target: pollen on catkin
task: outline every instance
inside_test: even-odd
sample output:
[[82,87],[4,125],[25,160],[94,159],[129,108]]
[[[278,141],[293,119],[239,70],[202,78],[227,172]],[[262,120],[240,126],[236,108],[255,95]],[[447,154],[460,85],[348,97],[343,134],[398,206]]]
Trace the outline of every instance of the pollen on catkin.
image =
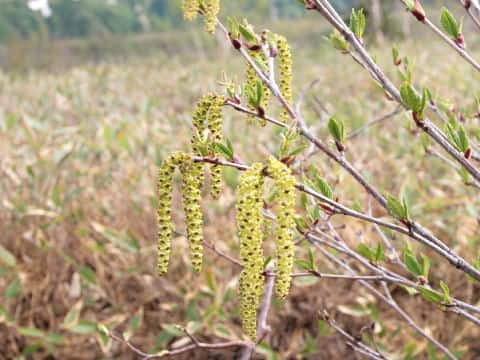
[[172,227],[171,209],[172,201],[172,187],[173,175],[176,168],[179,165],[185,160],[185,154],[179,152],[175,152],[165,159],[162,164],[159,171],[157,187],[158,191],[158,200],[157,219],[158,233],[157,254],[158,258],[157,269],[159,275],[163,275],[167,272],[170,254]]
[[[256,73],[253,67],[248,63],[247,67],[245,79],[245,86],[255,89],[257,85],[257,81],[261,81],[260,77]],[[269,101],[271,94],[269,87],[262,83],[262,87],[263,97],[262,101],[260,105],[262,108],[264,113],[266,113],[268,109]],[[266,57],[262,52],[258,52],[250,51],[249,54],[252,59],[258,63],[263,64],[265,68],[268,68],[268,62]],[[261,126],[266,126],[267,122],[266,120],[257,117],[253,115],[249,115],[248,118],[249,123],[254,123],[255,120],[258,119]],[[253,105],[249,104],[248,107],[253,111],[258,111]]]
[[263,190],[263,185],[262,164],[256,162],[242,177],[239,184],[236,207],[237,209],[237,225],[240,242],[240,257],[243,267],[240,277],[239,284],[240,313],[243,329],[246,335],[254,341],[256,338],[256,313],[260,298],[263,291],[264,281],[263,274],[263,258],[262,243],[263,235],[262,231],[263,225],[263,219],[262,210],[263,202],[262,198]]
[[[292,105],[291,104],[292,100],[292,59],[291,50],[285,37],[277,34],[276,39],[279,59],[280,61],[279,67],[280,77],[280,90],[288,104]],[[287,111],[283,108],[281,115],[281,120],[286,123],[289,121],[289,116]]]
[[277,208],[276,212],[277,220],[277,224],[275,236],[276,250],[276,276],[275,280],[276,294],[279,299],[284,299],[288,294],[291,281],[291,275],[293,264],[294,250],[293,233],[295,226],[294,216],[295,196],[295,179],[291,174],[290,168],[273,157],[270,157],[267,169],[267,171],[274,180],[278,191],[275,196],[277,203]]
[[[211,147],[210,151],[214,157],[218,156],[218,152],[215,143],[221,141],[223,137],[222,133],[223,129],[223,120],[222,109],[225,99],[222,95],[213,95],[211,104],[208,115],[208,122],[209,136]],[[211,195],[215,200],[220,195],[222,182],[222,170],[220,165],[211,165]]]
[[190,156],[184,160],[180,166],[180,169],[183,177],[182,188],[182,193],[184,209],[186,219],[187,237],[189,242],[191,261],[194,272],[200,272],[202,266],[203,256],[203,217],[201,209],[201,182],[203,171],[203,164],[193,162]]
[[213,94],[209,94],[202,97],[197,103],[196,108],[193,114],[192,124],[194,128],[194,134],[192,135],[191,142],[193,153],[196,155],[202,155],[201,147],[204,134],[207,127],[207,115],[212,104],[213,98]]
[[210,33],[213,34],[215,29],[217,20],[216,18],[220,10],[220,0],[203,0],[203,5],[205,13],[205,30]]
[[200,0],[183,0],[183,9],[184,19],[190,21],[196,18],[197,15],[200,8]]

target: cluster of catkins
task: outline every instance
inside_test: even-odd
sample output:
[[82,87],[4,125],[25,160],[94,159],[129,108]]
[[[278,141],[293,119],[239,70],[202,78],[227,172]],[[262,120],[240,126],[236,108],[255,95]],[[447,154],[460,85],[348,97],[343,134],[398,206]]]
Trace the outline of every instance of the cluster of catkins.
[[[275,196],[277,221],[275,232],[275,288],[277,297],[282,300],[287,296],[290,288],[294,254],[293,231],[295,227],[294,217],[295,195],[295,180],[287,166],[272,156],[265,167],[260,163],[253,164],[240,179],[236,205],[238,234],[240,242],[240,256],[243,268],[239,279],[240,313],[245,334],[255,341],[257,334],[256,314],[264,286],[264,261],[262,245],[264,239],[263,204],[263,192],[264,178],[267,174],[274,180],[276,188]],[[195,162],[192,155],[176,152],[165,159],[160,168],[158,183],[158,271],[160,275],[167,273],[170,254],[172,227],[171,209],[172,205],[172,185],[175,169],[179,168],[183,178],[182,195],[187,226],[187,232],[193,269],[197,272],[201,270],[203,255],[203,217],[201,209],[201,192],[204,179],[204,162]],[[194,132],[191,141],[193,156],[218,156],[217,143],[222,140],[222,108],[226,100],[222,95],[210,94],[201,98],[193,115]],[[253,60],[269,75],[268,56],[279,56],[279,88],[286,101],[291,105],[292,97],[292,59],[289,46],[284,36],[267,34],[269,53],[264,48],[250,49],[249,53]],[[193,20],[199,12],[205,15],[205,27],[208,32],[213,33],[217,22],[216,17],[219,11],[219,0],[183,0],[184,19]],[[248,64],[245,86],[258,92],[260,85],[263,96],[258,108],[250,104],[250,108],[263,114],[267,111],[270,95],[270,90],[257,75],[252,67]],[[221,192],[221,166],[214,164],[211,167],[211,194],[215,199]],[[281,115],[281,120],[288,123],[288,114],[284,109]],[[265,120],[260,123],[265,126]]]
[[212,33],[214,32],[216,25],[216,17],[219,12],[220,8],[220,0],[183,0],[183,8],[184,18],[187,20],[191,20],[195,19],[198,13],[201,12],[205,15],[205,28],[207,32]]
[[[218,157],[218,151],[215,143],[221,142],[222,138],[223,124],[223,118],[222,109],[225,99],[222,95],[214,94],[210,94],[201,98],[197,105],[193,118],[193,124],[195,132],[191,140],[193,153],[198,156],[209,155],[213,157]],[[211,165],[211,194],[213,198],[217,198],[220,194],[221,188],[222,173],[221,166],[217,165]]]
[[[172,227],[171,209],[172,205],[172,188],[173,176],[176,168],[180,169],[182,176],[182,195],[187,227],[187,236],[189,243],[193,271],[197,272],[201,270],[203,254],[203,217],[201,209],[201,192],[204,176],[204,166],[202,162],[195,162],[191,155],[179,152],[175,152],[165,159],[160,167],[158,179],[158,211],[157,215],[158,231],[158,272],[161,276],[167,272],[170,254]],[[194,155],[202,155],[205,150],[210,156],[218,156],[214,143],[222,139],[222,106],[225,99],[220,95],[213,94],[205,96],[199,101],[193,116],[193,125],[195,129],[191,142]],[[213,165],[211,169],[211,176],[212,180],[211,193],[214,198],[220,194],[222,176],[221,169],[218,165]]]
[[277,213],[277,226],[275,234],[276,254],[276,271],[275,284],[276,294],[279,299],[283,299],[287,296],[290,287],[294,253],[293,232],[295,226],[294,219],[295,193],[295,181],[288,167],[271,156],[265,169],[260,163],[254,164],[242,177],[240,181],[237,198],[237,224],[240,241],[240,255],[243,267],[240,277],[239,289],[240,297],[240,313],[244,331],[252,340],[256,340],[256,312],[263,289],[264,279],[264,262],[262,249],[263,233],[263,178],[265,173],[271,176],[275,182],[277,190],[275,199],[278,204]]

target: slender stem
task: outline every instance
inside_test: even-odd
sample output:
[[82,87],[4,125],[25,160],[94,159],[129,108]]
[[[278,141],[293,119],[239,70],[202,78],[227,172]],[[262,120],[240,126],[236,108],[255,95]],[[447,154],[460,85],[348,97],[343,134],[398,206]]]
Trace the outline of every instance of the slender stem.
[[350,334],[346,331],[332,319],[326,311],[322,315],[323,319],[338,333],[348,340],[348,344],[352,347],[353,350],[361,353],[370,358],[379,360],[383,360],[388,359],[379,352],[372,349],[362,342]]
[[[459,46],[450,38],[444,33],[434,24],[430,21],[427,16],[423,21],[419,21],[428,27],[431,30],[440,38],[459,54],[463,58],[469,63],[478,71],[480,71],[480,65],[469,55],[467,51]],[[406,0],[398,0],[405,5],[406,5]]]
[[[109,332],[109,336],[112,340],[123,343],[132,351],[138,355],[142,357],[143,360],[153,359],[157,359],[179,355],[192,351],[198,348],[208,350],[216,350],[239,347],[245,347],[247,344],[243,341],[232,341],[216,343],[206,343],[200,342],[195,339],[192,344],[184,346],[180,348],[172,350],[165,350],[155,354],[150,354],[143,351],[139,349],[132,344],[127,340],[122,337],[117,335],[112,332]],[[187,335],[192,339],[191,335]]]

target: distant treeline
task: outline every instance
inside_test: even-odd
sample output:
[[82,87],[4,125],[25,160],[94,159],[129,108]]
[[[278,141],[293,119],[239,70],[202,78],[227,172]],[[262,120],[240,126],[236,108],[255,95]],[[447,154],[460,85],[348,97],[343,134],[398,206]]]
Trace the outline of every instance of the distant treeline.
[[[39,11],[32,11],[28,6],[28,0],[0,0],[0,41],[37,37],[62,38],[81,38],[106,35],[140,33],[154,31],[164,31],[185,26],[182,20],[181,7],[181,0],[50,0],[51,16],[45,18]],[[304,12],[301,5],[298,1],[286,0],[243,0],[239,1],[222,1],[222,7],[225,13],[233,14],[237,13],[255,20],[270,18],[280,18],[301,16]],[[345,9],[354,0],[336,0],[335,5]]]

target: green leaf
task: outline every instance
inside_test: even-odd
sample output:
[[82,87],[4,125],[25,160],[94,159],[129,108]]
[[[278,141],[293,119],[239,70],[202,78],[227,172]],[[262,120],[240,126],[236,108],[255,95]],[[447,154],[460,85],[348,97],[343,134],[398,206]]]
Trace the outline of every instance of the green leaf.
[[468,150],[469,146],[469,140],[466,134],[464,127],[460,125],[459,128],[458,133],[459,147],[461,152],[465,152]]
[[425,278],[428,281],[431,262],[428,256],[427,256],[423,254],[421,255],[422,259],[422,274]]
[[308,249],[308,253],[311,269],[314,270],[316,269],[315,259],[311,248]]
[[45,336],[44,340],[48,343],[54,345],[59,345],[63,344],[65,339],[64,338],[61,334],[55,333],[51,333],[46,336]]
[[363,9],[359,9],[357,13],[354,8],[353,10],[352,8],[352,13],[351,11],[349,26],[350,28],[356,36],[360,41],[363,37],[364,31],[365,31],[366,21]]
[[327,182],[321,178],[317,176],[316,181],[316,187],[320,192],[321,194],[330,199],[333,199],[333,192],[331,188]]
[[5,290],[5,292],[4,294],[7,299],[15,298],[17,296],[21,293],[21,282],[19,278],[16,278],[11,282]]
[[400,93],[402,101],[408,109],[409,109],[415,112],[419,112],[421,105],[421,100],[411,85],[407,82],[406,82],[401,86],[400,91]]
[[457,39],[458,36],[460,32],[460,29],[455,18],[454,17],[448,9],[444,7],[442,7],[441,12],[440,23],[444,31],[450,35],[453,39]]
[[423,275],[423,271],[416,257],[410,249],[406,249],[404,253],[404,262],[407,268],[413,275],[417,276],[421,276]]
[[367,245],[363,243],[359,243],[357,250],[360,255],[372,262],[373,262],[375,257],[371,250]]
[[233,150],[227,145],[229,144],[226,145],[220,142],[215,142],[215,147],[217,152],[225,157],[227,160],[232,161],[233,161],[234,155]]
[[394,64],[398,64],[401,61],[398,48],[396,44],[393,44],[392,47],[392,56],[393,62]]
[[449,288],[446,283],[442,280],[440,282],[440,286],[442,290],[443,294],[443,302],[447,303],[451,303],[450,291]]
[[292,158],[300,154],[305,150],[308,148],[308,144],[304,144],[295,148],[289,152],[288,156]]
[[94,322],[89,321],[85,320],[80,320],[75,326],[70,329],[71,332],[78,334],[83,334],[81,335],[95,333],[97,330],[97,324]]
[[300,259],[295,259],[295,264],[304,270],[311,271],[309,270],[313,270],[313,269],[310,262],[306,260]]
[[383,246],[381,243],[378,243],[376,248],[375,257],[375,263],[382,262],[380,261],[385,261],[386,259]]
[[71,308],[65,317],[62,324],[62,328],[69,329],[70,329],[77,325],[79,320],[80,312],[82,305],[81,301]]
[[250,28],[243,24],[239,24],[238,23],[239,27],[238,29],[244,40],[251,45],[256,43],[257,41],[257,39],[255,33]]
[[0,246],[0,261],[6,265],[10,267],[15,267],[16,265],[16,260],[12,253],[9,252],[6,248],[1,245]]
[[346,138],[346,133],[344,125],[342,121],[337,119],[333,117],[331,117],[328,122],[328,128],[331,135],[335,140],[343,144]]
[[45,336],[44,332],[36,328],[26,327],[21,327],[16,330],[21,334],[21,335],[30,337],[41,338]]
[[345,39],[338,31],[339,30],[335,30],[329,35],[328,39],[335,49],[342,51],[344,53],[348,53],[349,51],[349,45],[348,43]]
[[408,208],[406,208],[406,204],[405,201],[401,201],[394,197],[388,194],[387,199],[387,206],[392,215],[402,220],[407,220],[409,217]]
[[427,288],[424,286],[420,286],[418,289],[424,298],[428,301],[435,303],[441,303],[444,299],[443,295],[439,294],[436,292],[432,290]]
[[92,284],[96,284],[96,274],[94,270],[88,266],[84,266],[80,268],[78,272],[83,279]]
[[298,216],[294,218],[295,223],[297,228],[301,231],[307,231],[309,228],[306,221],[303,217],[299,216]]

